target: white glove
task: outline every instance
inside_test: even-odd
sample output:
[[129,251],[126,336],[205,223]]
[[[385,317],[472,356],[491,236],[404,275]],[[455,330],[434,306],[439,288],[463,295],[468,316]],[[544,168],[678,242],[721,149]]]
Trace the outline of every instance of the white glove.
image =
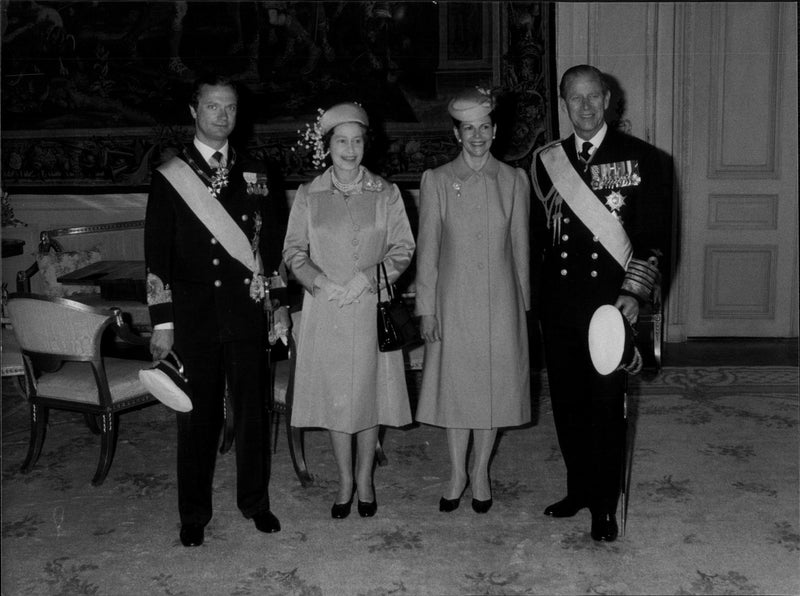
[[373,290],[372,285],[369,279],[364,273],[359,271],[346,285],[344,288],[345,292],[343,296],[339,298],[339,306],[341,307],[350,303],[359,301],[358,299],[364,292]]
[[323,273],[317,276],[314,282],[314,286],[320,288],[327,296],[328,301],[340,299],[344,296],[345,289],[328,278]]

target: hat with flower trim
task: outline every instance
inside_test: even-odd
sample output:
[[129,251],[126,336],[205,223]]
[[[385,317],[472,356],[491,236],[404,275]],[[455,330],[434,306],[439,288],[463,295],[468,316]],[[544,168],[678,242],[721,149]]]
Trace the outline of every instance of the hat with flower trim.
[[321,134],[325,134],[340,124],[348,122],[355,122],[367,127],[369,126],[369,120],[366,111],[359,105],[355,103],[347,102],[334,105],[323,113],[319,122]]
[[451,100],[448,105],[448,113],[455,119],[461,122],[469,122],[478,120],[488,115],[493,111],[495,104],[491,91],[477,87],[472,87],[462,91]]

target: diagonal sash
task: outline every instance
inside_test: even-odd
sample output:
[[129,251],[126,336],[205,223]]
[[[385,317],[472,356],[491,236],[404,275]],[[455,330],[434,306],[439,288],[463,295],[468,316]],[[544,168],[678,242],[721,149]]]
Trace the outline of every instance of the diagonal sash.
[[625,271],[632,254],[632,248],[630,240],[622,225],[602,204],[574,169],[562,146],[559,144],[541,152],[541,159],[558,193],[604,247]]
[[255,255],[245,234],[218,200],[213,200],[207,187],[188,164],[176,157],[159,168],[161,172],[197,217],[209,230],[228,253],[245,266],[253,273],[253,283],[262,271],[260,259]]

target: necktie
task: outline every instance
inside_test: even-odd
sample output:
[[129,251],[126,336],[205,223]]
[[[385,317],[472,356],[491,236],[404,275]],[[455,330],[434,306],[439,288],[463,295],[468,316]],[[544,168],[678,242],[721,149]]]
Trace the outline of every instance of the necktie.
[[215,151],[211,157],[209,163],[211,167],[216,169],[224,166],[223,159],[223,155],[220,151]]
[[582,146],[582,150],[579,154],[579,156],[584,162],[588,162],[591,156],[590,151],[592,147],[592,143],[585,141]]

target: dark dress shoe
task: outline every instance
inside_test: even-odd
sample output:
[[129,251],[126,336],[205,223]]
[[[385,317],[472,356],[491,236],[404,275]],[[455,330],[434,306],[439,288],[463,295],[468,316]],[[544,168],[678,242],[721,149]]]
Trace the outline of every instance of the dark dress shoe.
[[273,533],[281,531],[280,521],[268,510],[254,514],[252,518],[255,524],[255,527],[260,531],[266,533]]
[[369,517],[373,517],[377,510],[377,503],[376,499],[371,502],[364,502],[359,499],[358,501],[357,508],[359,515],[364,518]]
[[331,509],[331,517],[335,519],[344,519],[348,517],[350,513],[353,500],[353,495],[348,502],[340,504],[338,503],[334,503]]
[[571,517],[577,514],[582,509],[586,507],[586,505],[573,499],[567,497],[545,508],[544,513],[545,515],[558,518]]
[[616,540],[618,536],[618,527],[615,515],[607,513],[601,514],[596,514],[592,513],[591,537],[597,541],[612,542]]
[[186,547],[193,547],[202,545],[204,541],[204,528],[202,525],[190,524],[186,524],[181,526],[180,535],[181,544]]
[[487,513],[490,509],[492,507],[493,501],[491,498],[483,501],[472,498],[472,507],[475,512],[481,514]]

